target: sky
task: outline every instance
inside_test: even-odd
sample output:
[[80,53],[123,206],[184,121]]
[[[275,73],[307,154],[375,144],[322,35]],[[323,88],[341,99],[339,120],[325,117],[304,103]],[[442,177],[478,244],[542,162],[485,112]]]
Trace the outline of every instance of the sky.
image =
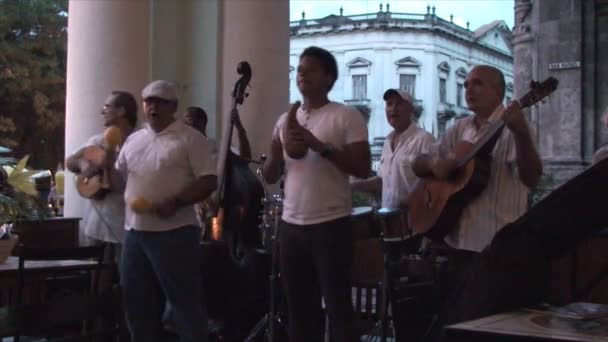
[[[437,15],[449,21],[451,14],[455,15],[453,21],[462,27],[466,27],[466,22],[470,21],[470,29],[474,30],[483,25],[498,19],[503,19],[512,30],[514,19],[514,0],[389,0],[390,12],[425,14],[427,5],[435,6]],[[290,0],[290,21],[300,20],[302,11],[305,11],[307,19],[316,19],[332,14],[339,14],[339,8],[343,7],[343,16],[377,12],[381,2],[385,11],[387,0]]]

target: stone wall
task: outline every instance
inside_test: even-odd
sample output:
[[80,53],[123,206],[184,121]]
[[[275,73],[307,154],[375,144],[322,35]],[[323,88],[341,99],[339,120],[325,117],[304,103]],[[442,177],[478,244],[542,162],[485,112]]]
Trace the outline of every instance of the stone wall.
[[557,91],[544,101],[533,108],[527,110],[531,124],[535,130],[539,152],[544,162],[546,175],[539,191],[544,193],[550,191],[583,170],[590,162],[596,149],[603,144],[608,142],[608,131],[601,123],[601,116],[608,103],[608,63],[600,62],[608,60],[608,0],[515,0],[515,27],[513,31],[514,61],[514,93],[518,98],[528,91],[528,85],[531,80],[541,81],[552,75],[560,81]]

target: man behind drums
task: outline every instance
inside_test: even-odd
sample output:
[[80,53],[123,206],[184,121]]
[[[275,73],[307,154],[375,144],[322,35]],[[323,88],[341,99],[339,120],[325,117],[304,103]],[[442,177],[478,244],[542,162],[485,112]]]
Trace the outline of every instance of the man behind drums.
[[[388,89],[383,96],[387,121],[394,129],[386,138],[384,144],[377,176],[362,180],[351,182],[351,186],[354,191],[361,191],[376,194],[381,193],[381,202],[382,208],[375,213],[383,233],[382,243],[377,239],[370,239],[355,241],[353,276],[354,282],[365,282],[374,278],[389,287],[394,275],[390,270],[393,265],[399,265],[402,254],[409,254],[416,246],[405,248],[409,243],[404,236],[408,234],[406,217],[403,215],[406,211],[408,196],[417,179],[411,167],[414,159],[418,154],[427,153],[435,141],[433,136],[412,122],[414,109],[412,96],[403,89]],[[395,330],[397,341],[404,339],[404,332]],[[382,307],[387,310],[390,296],[386,291],[388,296],[383,299],[384,303]],[[382,336],[386,336],[387,330],[387,323],[382,321]],[[393,315],[399,315],[399,307],[393,306]],[[396,327],[400,321],[394,321]],[[382,316],[386,317],[387,311]]]
[[[384,144],[377,176],[366,179],[351,182],[352,190],[377,194],[381,191],[382,203],[382,208],[401,209],[404,213],[407,205],[407,198],[417,178],[411,168],[414,158],[419,154],[428,152],[435,139],[432,135],[412,122],[412,118],[414,110],[412,96],[406,91],[402,89],[389,89],[384,93],[383,98],[386,103],[385,110],[388,123],[395,129],[386,137]],[[392,229],[394,225],[388,225],[383,234],[386,239],[401,238],[404,233],[402,225]],[[403,223],[407,222],[402,219]]]

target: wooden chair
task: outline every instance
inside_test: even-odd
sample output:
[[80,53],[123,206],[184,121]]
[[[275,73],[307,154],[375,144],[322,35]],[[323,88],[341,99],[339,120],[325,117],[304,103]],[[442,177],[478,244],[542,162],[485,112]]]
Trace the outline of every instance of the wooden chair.
[[[53,294],[60,299],[67,294],[68,298],[75,293],[94,295],[98,294],[99,278],[102,269],[105,244],[100,245],[62,248],[40,248],[21,245],[19,249],[19,260],[16,305],[45,303],[52,292],[47,289],[54,287],[56,292],[61,292],[59,297],[58,293]],[[65,266],[58,265],[44,272],[43,281],[33,285],[33,289],[27,299],[24,295],[29,286],[26,282],[28,274],[39,271],[34,267],[28,268],[28,261],[44,262],[61,261],[66,262]],[[76,266],[67,264],[76,260],[89,260],[92,264]],[[20,342],[19,333],[15,335],[14,342]],[[69,310],[70,306],[66,306],[64,310]]]
[[355,315],[355,322],[358,335],[366,335],[370,336],[378,333],[376,328],[380,327],[379,322],[382,320],[384,312],[384,289],[383,285],[384,279],[383,253],[379,239],[375,238],[368,238],[364,239],[359,239],[354,241],[354,250],[352,271],[351,275],[352,279],[352,285],[353,307]]
[[[24,245],[20,245],[19,252],[18,281],[16,304],[22,304],[24,301],[24,293],[26,282],[26,277],[29,272],[35,270],[27,267],[27,261],[61,261],[84,260],[90,260],[96,263],[91,267],[87,267],[86,272],[91,280],[89,291],[95,293],[98,289],[99,274],[103,265],[103,259],[105,244],[94,246],[73,247],[65,248],[46,248],[28,247]],[[71,267],[56,267],[48,274],[53,278],[82,272],[84,268],[77,270]]]
[[[124,312],[122,304],[120,287],[116,287],[99,294],[74,294],[60,298],[56,298],[41,304],[25,304],[8,307],[0,308],[0,336],[19,336],[20,332],[27,331],[29,336],[43,336],[46,341],[128,341],[128,335],[124,318]],[[81,325],[82,329],[73,329],[74,325],[84,321],[95,322],[93,329],[86,329]],[[101,322],[111,322],[111,324],[101,324]]]

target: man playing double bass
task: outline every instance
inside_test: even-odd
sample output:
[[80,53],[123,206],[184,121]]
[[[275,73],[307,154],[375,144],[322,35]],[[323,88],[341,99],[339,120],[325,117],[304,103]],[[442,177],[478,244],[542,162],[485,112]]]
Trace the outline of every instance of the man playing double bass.
[[321,300],[322,295],[329,318],[332,340],[344,342],[359,341],[354,332],[351,293],[352,234],[350,218],[351,210],[351,193],[348,181],[349,174],[363,179],[369,175],[371,161],[366,127],[363,117],[355,110],[328,99],[328,94],[339,75],[336,61],[329,51],[316,47],[309,47],[302,52],[297,70],[297,85],[303,97],[303,104],[296,103],[276,123],[272,139],[270,156],[264,167],[264,176],[269,183],[275,183],[279,178],[283,161],[286,170],[284,207],[279,231],[280,251],[280,269],[289,311],[289,337],[291,342],[321,342],[323,327]]

